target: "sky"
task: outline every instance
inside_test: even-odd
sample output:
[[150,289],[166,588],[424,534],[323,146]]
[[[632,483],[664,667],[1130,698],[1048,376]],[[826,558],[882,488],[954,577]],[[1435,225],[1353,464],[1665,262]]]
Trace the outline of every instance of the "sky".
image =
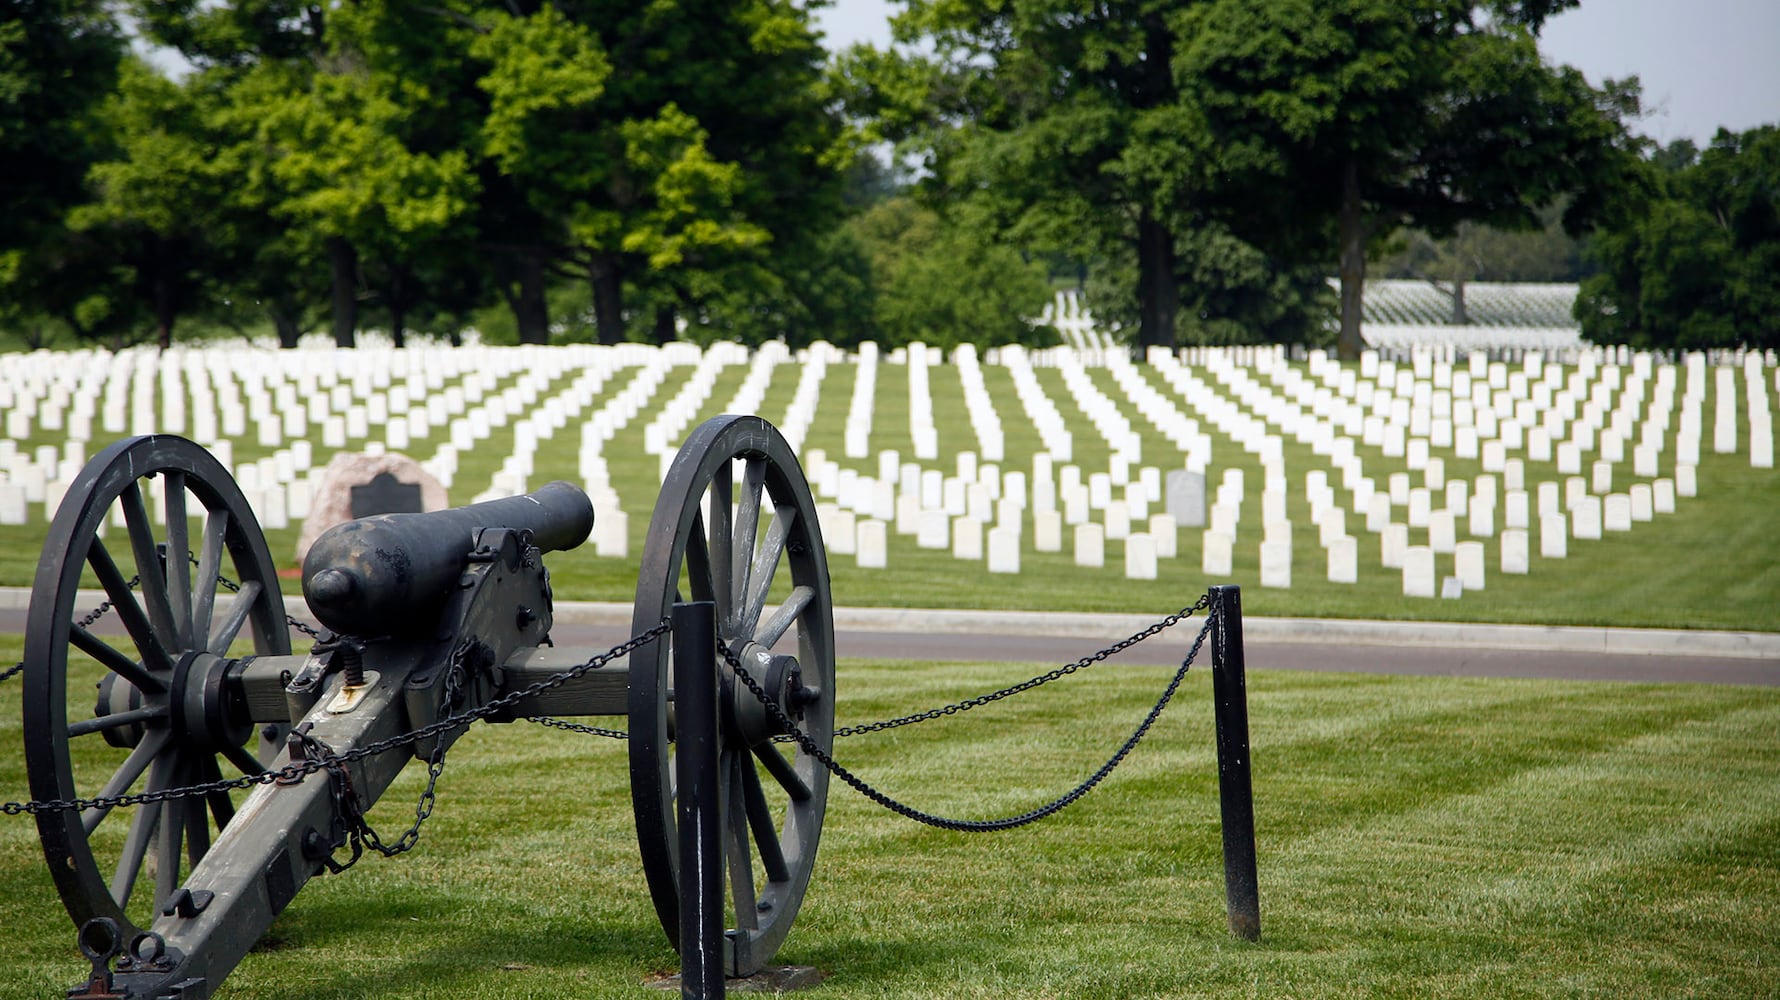
[[[1576,66],[1596,86],[1607,78],[1640,77],[1647,113],[1637,129],[1662,144],[1689,137],[1703,148],[1720,126],[1740,132],[1761,124],[1780,124],[1780,0],[1589,0],[1547,23],[1540,46],[1549,61]],[[888,18],[900,8],[885,0],[835,0],[831,6],[817,11],[815,20],[831,50],[856,42],[888,44]]]

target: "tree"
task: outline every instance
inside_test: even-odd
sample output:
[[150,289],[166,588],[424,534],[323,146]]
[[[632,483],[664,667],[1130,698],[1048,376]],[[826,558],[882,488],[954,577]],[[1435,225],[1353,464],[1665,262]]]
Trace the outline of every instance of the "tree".
[[1016,246],[1062,251],[1077,259],[1128,257],[1136,262],[1137,345],[1174,345],[1183,266],[1175,253],[1182,237],[1201,217],[1203,195],[1189,142],[1197,126],[1170,67],[1186,44],[1177,4],[1145,0],[1088,3],[1047,0],[912,0],[893,23],[899,51],[853,50],[839,65],[851,112],[869,120],[872,137],[896,140],[905,153],[920,156],[927,175],[921,187],[929,202],[968,207],[973,224]]
[[[1206,222],[1177,234],[1173,256],[1183,295],[1174,322],[1179,343],[1204,345],[1266,343],[1321,344],[1329,341],[1332,295],[1320,267],[1284,268],[1278,261],[1238,238],[1218,223]],[[1133,328],[1141,321],[1129,291],[1137,285],[1134,254],[1114,251],[1092,261],[1084,287],[1086,303],[1099,322]]]
[[1543,229],[1535,230],[1501,230],[1480,223],[1462,222],[1446,238],[1437,238],[1424,230],[1407,230],[1392,240],[1392,251],[1379,262],[1386,277],[1423,279],[1452,302],[1451,325],[1467,325],[1469,321],[1465,303],[1466,285],[1476,281],[1509,282],[1578,282],[1585,274],[1582,240],[1564,231],[1561,220],[1568,199],[1559,199],[1540,212]]
[[611,343],[627,338],[627,293],[652,303],[648,324],[657,338],[672,335],[678,310],[712,294],[707,276],[733,267],[772,269],[774,260],[797,258],[792,245],[817,240],[839,207],[838,126],[818,95],[821,53],[802,8],[782,0],[712,1],[649,7],[616,3],[512,4],[512,14],[490,16],[490,29],[472,49],[490,68],[480,81],[490,103],[481,148],[565,244],[559,257],[578,267],[592,288],[600,340]]
[[874,300],[871,315],[874,336],[890,346],[918,341],[948,349],[958,344],[1042,343],[1048,338],[1031,324],[1051,297],[1043,263],[1028,261],[1010,247],[982,237],[975,227],[944,218],[905,196],[878,203],[848,225],[869,261]]
[[104,152],[105,135],[99,117],[100,105],[114,86],[125,43],[105,4],[96,0],[0,0],[0,163],[5,164],[0,186],[0,319],[41,331],[46,315],[68,313],[64,306],[78,298],[78,291],[68,287],[58,263],[71,261],[81,240],[65,228],[67,210],[86,200],[86,169]]
[[[1341,285],[1339,353],[1354,358],[1364,346],[1360,331],[1366,258],[1375,242],[1408,225],[1445,237],[1467,220],[1509,229],[1537,227],[1539,209],[1566,193],[1596,191],[1616,183],[1631,146],[1620,119],[1636,110],[1636,84],[1595,91],[1574,68],[1546,66],[1536,48],[1536,34],[1545,19],[1576,0],[1500,0],[1482,5],[1465,0],[1213,0],[1181,12],[1182,31],[1190,40],[1173,67],[1200,113],[1211,184],[1225,193],[1219,204],[1238,233],[1294,260],[1323,259],[1333,249]],[[1574,231],[1585,225],[1599,201],[1577,196],[1565,221]]]
[[1780,126],[1768,125],[1737,134],[1721,129],[1705,151],[1697,154],[1690,142],[1655,151],[1645,164],[1646,186],[1617,204],[1591,243],[1590,254],[1601,270],[1584,281],[1575,308],[1585,338],[1598,343],[1623,343],[1638,347],[1696,349],[1739,345],[1770,350],[1780,344]]

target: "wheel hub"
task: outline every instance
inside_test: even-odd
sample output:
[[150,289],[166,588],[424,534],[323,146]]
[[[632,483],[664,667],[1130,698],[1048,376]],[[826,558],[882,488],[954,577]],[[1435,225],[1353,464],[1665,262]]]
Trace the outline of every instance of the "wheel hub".
[[[743,644],[738,660],[786,718],[795,722],[801,719],[810,689],[802,685],[802,670],[796,656],[776,652],[750,641]],[[723,711],[727,734],[733,739],[749,747],[760,745],[787,731],[775,722],[766,705],[726,665],[721,666]]]
[[228,672],[238,661],[224,658],[208,652],[189,652],[176,662],[170,693],[174,730],[184,745],[209,753],[219,752],[225,747],[240,747],[252,733],[253,725],[244,705],[225,683]]

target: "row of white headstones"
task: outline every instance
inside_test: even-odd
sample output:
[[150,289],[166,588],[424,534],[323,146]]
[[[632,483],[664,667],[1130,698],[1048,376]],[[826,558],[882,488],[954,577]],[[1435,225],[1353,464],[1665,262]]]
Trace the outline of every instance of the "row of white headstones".
[[[1159,392],[1121,353],[1097,354],[1128,404],[1179,450],[1175,465],[1200,476],[1211,462],[1212,437],[1192,412],[1257,459],[1262,471],[1261,582],[1289,586],[1292,552],[1283,441],[1290,436],[1329,462],[1304,476],[1304,490],[1333,581],[1357,579],[1357,542],[1345,529],[1349,508],[1380,536],[1383,565],[1404,570],[1405,593],[1430,593],[1432,556],[1453,555],[1456,577],[1471,590],[1483,584],[1481,543],[1456,539],[1461,518],[1473,538],[1494,536],[1497,476],[1502,476],[1501,570],[1526,572],[1531,511],[1537,509],[1542,557],[1562,557],[1567,537],[1591,538],[1672,509],[1674,496],[1692,496],[1703,428],[1706,358],[1689,357],[1670,477],[1655,475],[1676,406],[1677,369],[1639,355],[1627,369],[1584,354],[1570,371],[1530,355],[1517,369],[1476,356],[1460,367],[1423,352],[1402,368],[1368,354],[1357,371],[1313,353],[1307,371],[1286,365],[1278,350],[1232,349],[1153,355],[1149,360],[1172,392]],[[724,412],[758,412],[779,364],[803,365],[780,428],[798,449],[814,418],[827,366],[850,357],[824,344],[794,356],[780,345],[653,348],[633,345],[386,353],[177,351],[162,355],[34,355],[0,384],[7,436],[0,441],[0,523],[20,523],[25,505],[59,499],[95,429],[185,432],[229,460],[232,440],[250,436],[273,455],[236,471],[268,528],[304,515],[317,452],[361,444],[397,450],[441,427],[448,433],[426,464],[449,485],[459,453],[513,422],[513,448],[481,499],[524,491],[538,445],[573,422],[581,427],[580,471],[600,511],[595,546],[606,555],[625,555],[629,528],[605,464],[604,444],[649,407],[644,446],[665,468],[685,427],[706,405],[725,366],[750,366]],[[889,361],[908,366],[911,460],[869,448],[879,352],[868,344],[859,353],[843,437],[847,460],[876,458],[876,470],[842,468],[820,451],[806,454],[831,550],[869,566],[886,564],[890,530],[998,572],[1018,572],[1028,512],[1034,551],[1060,551],[1068,526],[1080,566],[1104,565],[1107,541],[1124,541],[1126,574],[1142,579],[1178,552],[1176,523],[1162,510],[1164,467],[1142,464],[1142,443],[1120,404],[1097,389],[1076,352],[999,349],[988,360],[1009,370],[1021,410],[1044,444],[1028,470],[1007,470],[999,415],[970,347],[952,353],[977,449],[960,452],[951,477],[932,467],[939,454],[927,368],[945,360],[921,344],[891,353]],[[1772,360],[1750,354],[1739,367],[1716,366],[1713,450],[1737,452],[1736,372],[1745,375],[1751,465],[1772,467],[1772,430],[1764,374]],[[1226,468],[1201,541],[1202,572],[1228,576],[1247,481],[1241,469]],[[1112,455],[1106,471],[1086,473],[1072,462],[1074,433],[1033,372],[1057,367],[1071,401]],[[66,444],[25,456],[13,444],[32,424],[66,431]],[[1486,473],[1471,484],[1444,479],[1443,450],[1481,461]],[[1365,474],[1362,444],[1422,475],[1394,472],[1381,484]],[[1621,494],[1611,490],[1630,443],[1637,482]],[[1554,464],[1561,481],[1527,482],[1526,464]],[[693,369],[665,403],[649,405],[682,366]],[[1349,502],[1338,505],[1329,473],[1338,473]],[[1408,545],[1410,528],[1427,529],[1428,545]]]

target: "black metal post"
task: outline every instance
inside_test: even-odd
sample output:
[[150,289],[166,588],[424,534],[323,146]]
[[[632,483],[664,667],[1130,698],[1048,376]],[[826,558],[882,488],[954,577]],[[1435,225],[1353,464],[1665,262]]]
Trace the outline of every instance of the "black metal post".
[[714,604],[710,602],[678,603],[673,608],[674,696],[679,857],[681,982],[683,1000],[722,1000],[725,994],[723,862],[721,836],[718,707],[718,685]]
[[1210,588],[1211,612],[1215,620],[1212,637],[1214,705],[1219,774],[1228,922],[1233,935],[1252,941],[1259,940],[1260,926],[1244,657],[1239,586],[1218,586]]

